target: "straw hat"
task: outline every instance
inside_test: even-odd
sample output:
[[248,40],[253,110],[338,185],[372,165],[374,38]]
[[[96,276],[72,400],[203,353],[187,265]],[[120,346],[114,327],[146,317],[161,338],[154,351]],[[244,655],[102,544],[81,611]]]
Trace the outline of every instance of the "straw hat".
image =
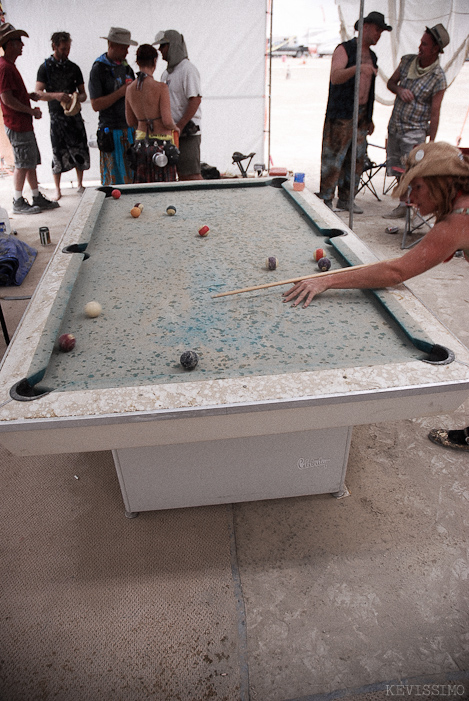
[[19,38],[23,36],[29,38],[29,35],[25,31],[20,29],[16,29],[11,23],[6,23],[0,26],[0,46],[4,46],[5,43],[10,40]]
[[393,192],[393,197],[399,197],[405,194],[408,187],[415,178],[431,176],[440,176],[469,177],[469,161],[465,159],[460,149],[446,142],[430,142],[417,145],[409,154],[407,160],[405,173],[401,178],[398,186]]
[[72,101],[70,105],[67,105],[67,103],[63,102],[60,103],[63,109],[66,116],[75,116],[81,109],[81,104],[78,99],[78,94],[76,91],[72,96]]

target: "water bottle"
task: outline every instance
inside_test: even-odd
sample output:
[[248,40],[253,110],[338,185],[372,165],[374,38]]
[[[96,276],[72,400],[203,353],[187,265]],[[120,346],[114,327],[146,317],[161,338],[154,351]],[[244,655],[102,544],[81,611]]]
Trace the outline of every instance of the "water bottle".
[[11,228],[9,219],[8,214],[6,209],[0,206],[0,236],[5,236],[11,234]]

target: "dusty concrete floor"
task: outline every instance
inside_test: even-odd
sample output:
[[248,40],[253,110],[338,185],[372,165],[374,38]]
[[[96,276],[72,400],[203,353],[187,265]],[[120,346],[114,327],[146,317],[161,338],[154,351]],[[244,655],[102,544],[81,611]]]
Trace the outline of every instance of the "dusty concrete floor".
[[[257,701],[286,701],[314,699],[386,699],[395,694],[415,699],[423,695],[469,698],[468,486],[469,456],[436,447],[425,437],[433,426],[457,427],[468,424],[469,400],[452,415],[355,428],[346,481],[353,496],[337,501],[327,495],[234,505],[238,567],[246,613],[248,697]],[[273,163],[306,172],[308,188],[315,192],[318,186],[320,141],[327,89],[328,61],[319,60],[306,63],[290,61],[290,79],[285,78],[286,63],[274,64],[272,138]],[[469,266],[461,259],[456,259],[412,281],[409,286],[464,343],[469,346]],[[53,249],[39,246],[38,226],[49,225],[53,242],[58,240],[78,202],[77,193],[65,189],[60,209],[50,214],[11,218],[19,237],[38,248],[38,258],[21,288],[3,288],[0,297],[32,293]],[[354,218],[354,230],[381,259],[401,255],[400,236],[386,235],[383,214],[394,206],[388,195],[379,202],[367,191],[356,199],[366,212]],[[445,99],[439,137],[455,143],[465,116],[469,83],[469,68],[467,64]],[[1,301],[10,331],[16,327],[27,301]],[[383,144],[389,109],[377,106],[374,142]],[[11,177],[0,180],[0,200],[9,209],[11,200]],[[426,694],[422,684],[441,685]],[[0,354],[6,348],[0,338]],[[339,215],[347,224],[349,215]],[[378,193],[383,185],[378,176]]]

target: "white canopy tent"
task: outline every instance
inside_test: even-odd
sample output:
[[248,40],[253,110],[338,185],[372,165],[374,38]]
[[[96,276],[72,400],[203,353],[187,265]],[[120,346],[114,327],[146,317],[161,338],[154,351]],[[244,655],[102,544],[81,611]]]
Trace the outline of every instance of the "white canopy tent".
[[[256,161],[263,162],[264,156],[266,0],[237,0],[231,3],[224,0],[200,0],[196,3],[185,0],[155,0],[142,4],[127,0],[45,0],[37,4],[28,0],[2,0],[6,21],[28,32],[23,53],[16,63],[29,92],[34,90],[38,66],[51,52],[50,37],[54,31],[69,31],[72,37],[71,60],[79,65],[83,73],[86,90],[92,62],[107,49],[107,42],[99,37],[106,37],[111,26],[120,26],[129,29],[133,38],[140,43],[152,43],[158,30],[175,29],[184,34],[190,59],[200,71],[202,84],[202,160],[222,171],[231,168],[233,151],[256,152]],[[42,157],[42,164],[38,169],[39,180],[44,183],[52,181],[48,105],[42,101],[43,118],[35,121],[34,126]],[[98,118],[88,101],[82,106],[88,137],[95,136]],[[99,151],[93,147],[91,168],[85,175],[85,179],[99,180]],[[135,47],[130,47],[128,60],[135,70]],[[155,77],[160,76],[167,63],[160,60]]]
[[[34,90],[38,65],[51,53],[50,36],[56,30],[70,31],[73,40],[70,58],[81,67],[87,87],[89,73],[94,59],[106,50],[106,42],[99,37],[106,36],[111,26],[122,26],[131,30],[132,37],[140,43],[151,43],[159,30],[173,28],[184,34],[190,58],[199,69],[202,81],[202,160],[222,171],[229,169],[238,172],[231,159],[233,151],[256,152],[255,162],[269,162],[269,141],[264,154],[264,133],[268,131],[269,87],[266,94],[266,36],[271,26],[270,8],[275,16],[276,8],[288,0],[200,0],[195,4],[189,0],[150,0],[142,13],[141,5],[131,0],[113,0],[112,4],[105,0],[43,0],[40,4],[25,0],[1,0],[6,20],[28,32],[23,56],[18,59],[17,65],[29,90]],[[385,87],[403,54],[416,52],[425,27],[442,22],[448,29],[451,41],[440,60],[451,84],[464,62],[469,42],[469,0],[365,0],[364,15],[373,10],[382,12],[393,29],[391,33],[385,32],[376,48],[379,64],[376,98],[384,104],[392,104],[394,97]],[[45,116],[34,124],[43,162],[38,171],[40,182],[51,182],[51,154],[47,103],[39,103]],[[354,25],[360,14],[360,0],[323,0],[323,5],[334,4],[338,7],[342,40],[354,37]],[[88,135],[94,137],[97,126],[97,117],[88,100],[82,108]],[[99,151],[92,149],[92,166],[85,179],[99,179]],[[135,66],[135,48],[129,50],[129,61]],[[155,77],[160,75],[166,64],[161,60]]]

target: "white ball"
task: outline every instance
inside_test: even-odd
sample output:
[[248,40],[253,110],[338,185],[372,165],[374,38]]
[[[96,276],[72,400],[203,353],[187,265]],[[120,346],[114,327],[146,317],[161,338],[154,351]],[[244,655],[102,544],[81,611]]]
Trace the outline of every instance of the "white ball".
[[85,313],[87,317],[93,318],[97,317],[101,314],[102,310],[102,308],[100,304],[96,301],[91,301],[85,305]]

